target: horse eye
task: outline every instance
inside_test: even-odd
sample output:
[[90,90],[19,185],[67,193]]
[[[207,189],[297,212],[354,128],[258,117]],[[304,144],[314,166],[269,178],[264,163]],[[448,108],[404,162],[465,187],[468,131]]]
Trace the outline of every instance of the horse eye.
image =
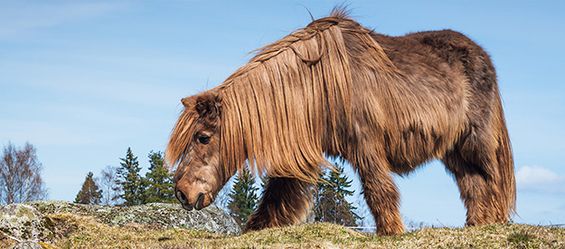
[[209,136],[201,135],[197,137],[197,139],[199,143],[204,144],[208,144],[210,142],[210,138]]

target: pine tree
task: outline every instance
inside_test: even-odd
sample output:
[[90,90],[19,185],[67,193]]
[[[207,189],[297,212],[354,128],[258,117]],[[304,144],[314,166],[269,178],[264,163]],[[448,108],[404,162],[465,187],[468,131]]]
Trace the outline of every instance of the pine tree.
[[136,156],[132,152],[129,146],[125,158],[120,158],[121,161],[120,166],[117,170],[117,174],[116,185],[119,187],[115,190],[120,191],[119,197],[124,200],[123,204],[127,206],[138,205],[145,203],[144,197],[143,184],[142,178],[139,173],[141,169],[138,161]]
[[255,185],[255,178],[247,168],[243,168],[236,177],[233,188],[229,195],[230,200],[228,204],[228,208],[233,216],[239,223],[242,227],[247,222],[248,218],[252,213],[256,207],[258,198],[257,193],[258,189]]
[[169,172],[164,166],[163,161],[163,154],[160,152],[155,152],[151,151],[148,156],[150,164],[149,170],[146,174],[144,179],[145,191],[145,199],[146,203],[157,202],[175,202],[174,192],[174,188],[172,176]]
[[349,180],[344,173],[344,169],[340,166],[336,166],[334,171],[322,175],[323,181],[318,184],[318,189],[314,199],[315,203],[314,211],[316,221],[327,222],[349,226],[354,226],[359,216],[353,211],[357,208],[345,199],[348,196],[352,196],[355,192],[350,190],[352,180]]
[[86,177],[81,189],[78,193],[76,197],[74,202],[76,203],[85,204],[96,204],[96,205],[100,204],[102,196],[102,190],[99,189],[99,187],[93,177],[93,173],[89,172]]

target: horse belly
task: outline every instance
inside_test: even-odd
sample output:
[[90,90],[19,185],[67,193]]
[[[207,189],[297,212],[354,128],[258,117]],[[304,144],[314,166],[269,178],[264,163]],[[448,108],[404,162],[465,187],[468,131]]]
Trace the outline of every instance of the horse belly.
[[441,158],[455,143],[465,128],[466,120],[466,96],[461,96],[457,98],[442,99],[437,96],[424,96],[420,98],[421,102],[417,105],[404,105],[404,108],[394,110],[388,118],[388,129],[383,130],[384,145],[388,160],[393,166],[393,171],[400,174],[408,173],[427,161],[437,158]]
[[447,135],[433,132],[432,133],[419,129],[408,129],[398,132],[391,132],[385,133],[384,140],[386,145],[384,145],[388,161],[391,163],[393,172],[400,174],[405,174],[411,172],[419,166],[432,159],[437,158],[444,154],[453,139],[448,138]]

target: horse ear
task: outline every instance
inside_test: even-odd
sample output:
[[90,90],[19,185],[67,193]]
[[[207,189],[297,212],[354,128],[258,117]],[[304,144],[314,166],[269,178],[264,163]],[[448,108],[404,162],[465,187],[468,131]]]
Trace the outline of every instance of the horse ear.
[[182,102],[183,106],[188,107],[194,106],[194,102],[195,100],[193,96],[189,96],[191,97],[186,97],[181,99],[181,104]]
[[196,100],[196,104],[195,108],[200,117],[207,119],[211,121],[219,118],[221,111],[221,103],[220,99],[218,95],[213,93],[207,93],[199,96]]

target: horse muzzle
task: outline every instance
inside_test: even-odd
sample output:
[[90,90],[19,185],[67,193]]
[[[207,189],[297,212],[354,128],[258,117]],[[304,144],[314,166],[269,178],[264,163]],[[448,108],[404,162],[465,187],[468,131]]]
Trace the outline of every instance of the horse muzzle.
[[194,209],[199,210],[203,209],[205,206],[205,194],[201,192],[197,194],[197,198],[192,198],[195,200],[190,200],[186,194],[184,192],[177,188],[175,188],[175,195],[176,197],[179,201],[184,209],[191,211],[194,207]]

